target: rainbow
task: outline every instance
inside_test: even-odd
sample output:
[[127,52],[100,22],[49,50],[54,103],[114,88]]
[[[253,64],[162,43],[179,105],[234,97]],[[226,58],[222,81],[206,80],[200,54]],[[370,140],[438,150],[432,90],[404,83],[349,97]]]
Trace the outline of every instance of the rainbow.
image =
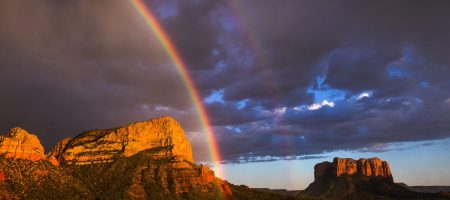
[[[206,133],[206,138],[209,152],[212,162],[217,163],[221,160],[216,139],[212,130],[208,116],[202,102],[201,98],[187,69],[187,66],[180,55],[177,51],[169,36],[160,24],[155,16],[146,4],[141,0],[128,0],[134,8],[144,20],[149,28],[154,34],[174,64],[178,73],[179,73],[186,88],[197,113],[201,124]],[[220,167],[216,167],[216,175],[219,177],[223,177],[222,171]]]

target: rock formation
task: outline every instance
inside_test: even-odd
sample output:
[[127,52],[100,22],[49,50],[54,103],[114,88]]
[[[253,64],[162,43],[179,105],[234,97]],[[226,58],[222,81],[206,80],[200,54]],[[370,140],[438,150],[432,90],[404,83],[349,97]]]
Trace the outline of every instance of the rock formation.
[[362,158],[356,161],[350,158],[334,158],[333,163],[327,162],[319,163],[315,165],[315,180],[323,177],[338,177],[344,175],[353,175],[372,176],[383,177],[392,180],[392,176],[389,165],[387,162],[375,157],[376,158],[372,158],[366,159]]
[[364,195],[371,195],[375,198],[381,198],[382,195],[398,198],[408,198],[417,194],[414,193],[395,183],[394,183],[390,168],[388,163],[378,158],[374,158],[354,160],[350,158],[334,158],[332,162],[324,162],[316,164],[314,168],[315,170],[314,175],[315,179],[302,194],[337,199],[358,199],[365,198]]
[[45,159],[44,149],[39,140],[35,135],[29,133],[25,130],[18,127],[13,128],[7,133],[1,136],[0,137],[0,154],[7,158],[22,159],[26,159],[34,161]]
[[[204,199],[231,198],[232,194],[231,186],[228,182],[215,177],[214,171],[203,165],[194,164],[191,145],[177,121],[169,117],[161,117],[147,121],[135,123],[119,128],[88,131],[73,138],[67,138],[61,141],[45,156],[44,150],[37,137],[28,133],[23,129],[15,128],[0,138],[0,168],[0,199],[25,199],[29,197],[47,199],[62,199],[68,197],[75,199],[102,199],[106,198],[117,199],[125,198],[138,199],[172,199],[180,196],[189,197],[189,199]],[[30,162],[21,159],[38,160],[47,160],[56,166],[49,165],[46,161],[40,162]],[[23,187],[31,184],[34,187]],[[23,158],[18,160],[8,158]]]
[[177,161],[184,161],[193,162],[192,150],[191,145],[178,122],[172,118],[168,117],[161,117],[152,120],[131,124],[127,126],[119,128],[100,130],[87,131],[71,139],[69,138],[58,143],[53,150],[49,153],[49,157],[54,157],[62,164],[68,163],[83,164],[87,164],[99,162],[109,162],[116,156],[122,156],[129,157],[143,150],[153,150],[158,151],[160,156],[174,156]]
[[68,137],[70,138],[66,138],[58,142],[56,146],[47,154],[47,160],[51,162],[54,165],[59,165],[59,162],[56,156],[61,155],[64,149],[67,144],[72,138]]
[[73,139],[71,137],[67,137],[69,138],[66,138],[58,142],[54,148],[53,146],[53,149],[46,155],[50,158],[51,157],[57,158],[55,157],[63,153],[63,151],[65,147],[69,142],[69,141]]
[[380,176],[392,179],[392,175],[391,173],[389,164],[385,161],[383,161],[378,158],[374,158],[370,159],[359,159],[357,165],[357,171],[363,175],[368,176]]
[[199,173],[201,176],[203,180],[203,181],[210,182],[214,180],[215,180],[215,175],[214,171],[213,171],[204,165],[200,165],[199,172]]

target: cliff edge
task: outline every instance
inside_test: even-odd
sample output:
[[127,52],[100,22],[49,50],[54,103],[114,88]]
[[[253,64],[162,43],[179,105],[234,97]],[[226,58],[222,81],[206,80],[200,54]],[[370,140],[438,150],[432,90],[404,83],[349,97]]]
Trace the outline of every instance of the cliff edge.
[[160,156],[172,156],[178,161],[186,161],[194,163],[191,145],[179,123],[174,119],[170,117],[161,117],[147,121],[135,123],[119,128],[87,131],[73,138],[67,138],[59,142],[49,153],[49,158],[53,157],[61,164],[87,164],[103,162],[109,162],[113,160],[115,156],[122,156],[129,157],[134,155],[141,151],[157,148]]
[[45,159],[44,149],[39,140],[36,136],[19,127],[12,128],[7,134],[0,136],[0,154],[7,158],[19,159],[23,159],[35,161]]

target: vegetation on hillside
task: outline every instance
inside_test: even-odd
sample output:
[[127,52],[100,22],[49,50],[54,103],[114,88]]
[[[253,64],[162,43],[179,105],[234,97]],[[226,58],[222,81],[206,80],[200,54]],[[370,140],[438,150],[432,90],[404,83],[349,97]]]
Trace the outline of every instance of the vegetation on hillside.
[[[54,166],[46,161],[34,162],[20,159],[14,160],[0,157],[0,199],[133,199],[159,199],[163,200],[190,199],[201,200],[224,199],[237,200],[244,199],[267,200],[271,199],[288,200],[310,200],[333,199],[343,199],[345,194],[345,199],[364,199],[368,200],[383,199],[398,199],[387,196],[382,196],[369,192],[372,186],[362,183],[360,179],[355,182],[362,192],[346,193],[343,189],[347,190],[352,184],[348,176],[334,183],[335,190],[322,198],[316,198],[303,195],[291,196],[286,196],[270,192],[256,191],[244,186],[231,185],[232,196],[223,195],[220,186],[214,183],[203,183],[199,178],[198,166],[192,163],[187,163],[193,167],[190,169],[173,167],[178,163],[170,156],[156,156],[161,149],[150,149],[129,157],[116,157],[113,162],[108,162],[85,165],[67,165],[60,167]],[[419,196],[414,199],[444,199],[437,197]]]
[[[131,157],[117,157],[113,162],[97,163],[86,165],[67,165],[60,167],[53,166],[47,161],[34,162],[26,160],[19,160],[7,159],[0,156],[0,173],[4,174],[5,178],[2,182],[0,179],[0,199],[122,199],[219,199],[223,199],[219,186],[213,183],[206,184],[198,183],[190,183],[192,177],[198,176],[197,168],[187,169],[172,167],[177,162],[170,156],[163,157],[159,156],[153,156],[163,149],[158,149],[150,149],[137,154]],[[191,163],[189,165],[197,166]]]

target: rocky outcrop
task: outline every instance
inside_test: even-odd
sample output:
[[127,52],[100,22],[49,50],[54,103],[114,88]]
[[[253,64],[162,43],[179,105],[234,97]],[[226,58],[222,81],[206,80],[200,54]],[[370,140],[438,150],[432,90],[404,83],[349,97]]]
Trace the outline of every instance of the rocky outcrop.
[[334,158],[333,163],[333,172],[334,176],[338,177],[345,174],[350,175],[356,174],[366,176],[379,176],[387,178],[392,180],[392,176],[389,165],[387,162],[375,157],[376,158],[370,158],[368,159],[362,158],[357,161],[350,158]]
[[[197,172],[192,174],[194,175],[189,175],[185,174],[184,176],[187,177],[191,177],[187,180],[189,180],[189,184],[182,184],[178,185],[180,186],[177,190],[177,191],[184,192],[189,192],[185,189],[190,187],[192,187],[187,185],[198,185],[196,186],[205,185],[216,185],[219,190],[220,194],[226,196],[230,196],[232,193],[230,186],[228,182],[215,177],[215,174],[213,170],[202,164],[198,166],[196,166],[190,171],[194,170]],[[203,192],[208,192],[207,188],[204,187],[200,190]],[[176,181],[179,182],[183,182],[181,181]]]
[[47,154],[47,160],[53,164],[54,165],[59,165],[59,160],[58,162],[57,156],[62,154],[63,151],[66,146],[72,138],[68,137],[70,138],[66,138],[58,142],[56,146]]
[[319,163],[314,166],[314,176],[315,180],[317,180],[323,177],[332,177],[334,176],[333,169],[333,164],[329,162],[321,162],[323,163]]
[[[191,199],[227,199],[232,196],[231,184],[216,177],[214,171],[204,165],[196,165],[193,159],[191,145],[177,121],[169,117],[161,117],[152,120],[130,124],[124,127],[111,129],[87,131],[73,138],[67,138],[61,141],[45,156],[44,150],[37,137],[19,128],[14,128],[8,133],[0,137],[0,153],[5,157],[0,157],[0,199],[27,199],[31,197],[39,199],[64,199],[68,197],[76,199],[103,199],[107,198],[118,199],[171,199],[182,196]],[[46,160],[57,166],[52,166],[45,162],[31,162],[23,159],[34,160]],[[15,187],[2,187],[9,184]],[[17,160],[8,158],[23,158]],[[25,187],[30,185],[34,187]]]
[[7,134],[0,136],[0,154],[7,158],[21,159],[25,159],[35,161],[41,160],[45,159],[44,149],[39,140],[35,135],[29,133],[25,130],[19,127],[12,128]]
[[387,162],[375,157],[376,158],[370,158],[368,159],[362,158],[358,160],[354,160],[350,158],[334,158],[332,163],[326,162],[319,163],[315,165],[315,179],[334,177],[338,177],[344,175],[356,175],[369,176],[383,177],[387,179],[392,180],[392,176],[389,165]]
[[199,170],[199,174],[201,177],[203,181],[207,182],[211,182],[216,179],[214,171],[213,171],[204,165],[202,165],[204,164],[200,165]]
[[371,158],[367,159],[363,158],[356,160],[349,158],[334,158],[332,162],[324,162],[316,164],[314,168],[315,170],[314,174],[315,180],[304,190],[303,194],[309,196],[315,196],[336,199],[364,199],[368,197],[367,195],[371,196],[376,199],[386,196],[397,198],[407,199],[417,194],[395,183],[394,183],[390,168],[388,163],[378,158]]
[[69,142],[69,141],[73,139],[71,137],[67,137],[69,138],[66,138],[58,142],[56,146],[54,147],[53,148],[47,155],[47,157],[51,158],[52,157],[57,158],[55,157],[62,154],[64,149]]
[[385,161],[383,161],[378,158],[373,158],[369,159],[359,159],[357,163],[357,172],[365,176],[380,176],[392,179],[392,176],[389,164]]
[[184,161],[193,162],[192,150],[191,145],[184,133],[179,123],[171,117],[162,117],[142,122],[134,123],[124,127],[111,129],[87,131],[71,139],[66,139],[60,142],[49,154],[50,157],[54,157],[62,164],[68,163],[81,164],[87,164],[101,162],[110,162],[116,156],[122,156],[129,157],[141,151],[146,150],[154,151],[161,156],[172,156],[179,161]]

